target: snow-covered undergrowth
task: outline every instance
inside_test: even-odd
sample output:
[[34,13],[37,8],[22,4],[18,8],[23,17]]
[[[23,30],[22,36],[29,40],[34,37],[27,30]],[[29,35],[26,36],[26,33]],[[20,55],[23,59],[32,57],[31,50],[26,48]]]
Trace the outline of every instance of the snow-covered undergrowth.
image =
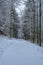
[[43,65],[43,47],[36,46],[36,45],[31,43],[30,41],[26,41],[22,39],[10,39],[6,37],[0,37],[0,65]]

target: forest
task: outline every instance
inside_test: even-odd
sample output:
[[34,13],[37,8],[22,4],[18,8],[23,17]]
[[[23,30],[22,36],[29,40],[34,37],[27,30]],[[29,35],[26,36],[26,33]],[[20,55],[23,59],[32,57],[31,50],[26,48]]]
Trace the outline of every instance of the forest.
[[43,0],[0,0],[0,65],[43,65]]
[[20,39],[29,40],[34,43],[37,43],[40,47],[42,43],[43,45],[43,0],[0,0],[0,37],[1,35],[8,36],[10,38],[16,38]]

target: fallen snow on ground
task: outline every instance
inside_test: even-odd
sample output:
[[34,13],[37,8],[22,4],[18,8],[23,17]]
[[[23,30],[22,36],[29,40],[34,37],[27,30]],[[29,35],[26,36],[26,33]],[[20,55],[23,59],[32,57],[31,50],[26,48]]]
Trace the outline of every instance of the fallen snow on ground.
[[10,40],[9,38],[5,37],[0,37],[0,65],[43,65],[43,47],[36,46],[36,45],[31,43],[30,41],[26,41],[22,39],[12,39]]

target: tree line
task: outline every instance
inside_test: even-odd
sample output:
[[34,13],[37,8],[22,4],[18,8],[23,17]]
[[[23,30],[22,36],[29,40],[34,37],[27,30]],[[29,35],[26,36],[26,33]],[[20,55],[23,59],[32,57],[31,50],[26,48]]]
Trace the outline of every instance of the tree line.
[[[41,46],[41,0],[38,1],[38,3],[35,0],[28,0],[25,2],[25,9],[24,9],[24,14],[22,15],[21,20],[23,21],[23,25],[22,26],[23,26],[23,28],[22,30],[24,35],[23,35],[23,39],[25,39],[25,40],[31,40],[34,43],[37,42],[37,44],[39,44]],[[14,4],[15,3],[15,0],[10,0],[10,2],[6,0],[4,2],[3,0],[0,0],[0,8],[1,10],[0,10],[0,29],[3,31],[4,31],[5,34],[8,36],[10,36],[11,39],[12,37],[18,38],[18,31],[20,26],[19,26],[19,22],[20,21],[18,16],[18,13],[16,12],[16,10],[15,10],[15,5]],[[9,2],[9,8],[8,5],[6,5],[5,3]],[[7,15],[6,12],[9,12],[8,16]],[[8,11],[7,10],[6,8],[8,7]],[[6,18],[6,17],[8,17]],[[18,0],[19,1],[19,0]],[[8,18],[9,17],[9,18]]]

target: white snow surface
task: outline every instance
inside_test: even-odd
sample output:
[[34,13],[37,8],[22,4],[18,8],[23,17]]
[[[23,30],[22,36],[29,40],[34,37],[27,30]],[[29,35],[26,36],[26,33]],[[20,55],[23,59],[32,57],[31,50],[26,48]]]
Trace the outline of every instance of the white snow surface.
[[40,47],[34,44],[29,41],[26,41],[22,39],[10,39],[6,37],[0,37],[0,65],[43,65],[43,47]]

